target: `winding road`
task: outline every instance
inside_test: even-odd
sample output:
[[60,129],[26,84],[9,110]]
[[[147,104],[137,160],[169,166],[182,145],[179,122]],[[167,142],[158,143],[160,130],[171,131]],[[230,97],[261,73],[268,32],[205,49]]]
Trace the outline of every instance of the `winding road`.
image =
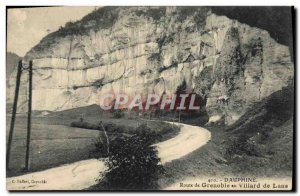
[[[107,169],[106,168],[103,160],[92,159],[88,160],[80,161],[74,163],[65,165],[42,171],[5,179],[7,183],[7,190],[81,190],[89,187],[97,183],[97,179],[99,179],[99,174]],[[171,139],[155,144],[158,151],[158,156],[160,157],[162,164],[164,164],[180,158],[190,153],[204,145],[210,140],[211,136],[209,131],[201,127],[189,125],[181,123],[174,123],[175,125],[180,126],[180,133]]]

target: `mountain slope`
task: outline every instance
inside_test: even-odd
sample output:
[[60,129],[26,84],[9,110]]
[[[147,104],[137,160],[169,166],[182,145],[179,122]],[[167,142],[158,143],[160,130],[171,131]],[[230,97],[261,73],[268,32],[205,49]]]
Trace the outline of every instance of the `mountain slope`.
[[20,58],[17,54],[9,52],[8,52],[6,54],[6,79],[8,80],[10,76],[10,75],[16,68],[18,64],[18,61],[21,60],[21,56]]
[[[81,20],[73,23],[68,23],[56,32],[49,34],[26,54],[25,60],[33,60],[34,64],[33,93],[33,109],[57,111],[95,104],[99,104],[99,97],[108,93],[125,93],[131,96],[138,94],[146,95],[152,93],[159,95],[165,94],[173,94],[183,82],[187,82],[187,88],[201,95],[204,99],[206,111],[210,117],[209,123],[217,122],[231,124],[237,120],[256,102],[287,85],[288,81],[293,77],[294,69],[289,48],[276,42],[268,32],[213,13],[211,7],[103,7],[89,14]],[[13,87],[8,91],[13,95]],[[26,77],[22,83],[26,85]],[[13,77],[10,82],[13,86]]]
[[267,176],[275,173],[279,175],[290,175],[293,167],[293,134],[294,128],[293,124],[294,116],[294,90],[293,86],[289,86],[272,94],[258,103],[235,123],[227,129],[229,141],[227,140],[228,147],[226,150],[226,157],[237,173],[241,174],[249,172],[262,176],[263,175]]

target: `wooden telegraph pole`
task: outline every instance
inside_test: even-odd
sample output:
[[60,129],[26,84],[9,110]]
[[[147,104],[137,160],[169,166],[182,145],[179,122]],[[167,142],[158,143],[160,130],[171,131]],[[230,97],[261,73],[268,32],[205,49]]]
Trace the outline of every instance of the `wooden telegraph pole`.
[[28,104],[28,108],[27,129],[27,135],[26,148],[25,165],[25,169],[29,171],[29,160],[30,146],[31,126],[31,120],[32,100],[32,61],[29,62],[29,66],[28,68],[24,68],[21,59],[18,64],[17,74],[16,83],[15,93],[13,105],[11,121],[10,130],[8,138],[7,146],[6,159],[6,168],[9,169],[10,158],[12,141],[15,123],[17,108],[18,99],[19,95],[20,81],[23,70],[28,69],[29,77],[29,83]]
[[22,61],[20,60],[18,64],[17,73],[16,84],[14,100],[13,104],[12,113],[10,128],[10,132],[9,133],[7,146],[6,157],[6,168],[9,169],[10,155],[11,151],[11,147],[13,134],[15,122],[16,113],[17,109],[18,98],[19,94],[20,81],[22,70]]
[[29,82],[28,105],[28,111],[27,128],[27,133],[26,150],[25,165],[25,169],[28,170],[29,170],[29,160],[30,148],[31,130],[31,119],[32,101],[32,60],[31,62],[30,60],[28,69],[29,77]]

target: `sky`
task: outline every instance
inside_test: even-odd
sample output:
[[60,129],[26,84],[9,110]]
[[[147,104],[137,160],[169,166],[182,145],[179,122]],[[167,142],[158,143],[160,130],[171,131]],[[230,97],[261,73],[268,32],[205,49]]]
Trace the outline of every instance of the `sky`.
[[7,51],[15,53],[22,57],[33,47],[46,35],[59,29],[60,26],[64,26],[66,22],[80,20],[82,17],[95,10],[95,7],[51,7],[29,8],[18,8],[8,9],[7,14]]

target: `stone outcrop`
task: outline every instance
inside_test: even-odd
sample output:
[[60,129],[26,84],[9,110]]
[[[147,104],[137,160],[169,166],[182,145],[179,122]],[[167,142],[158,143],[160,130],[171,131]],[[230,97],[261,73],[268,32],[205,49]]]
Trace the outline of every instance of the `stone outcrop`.
[[[33,84],[33,109],[56,111],[99,103],[99,97],[107,92],[124,93],[129,95],[155,93],[160,95],[163,93],[172,94],[184,80],[190,89],[204,97],[206,101],[205,107],[210,117],[210,122],[217,121],[223,121],[229,124],[235,121],[254,103],[287,85],[293,79],[294,69],[288,47],[277,43],[270,36],[268,32],[213,13],[206,7],[104,7],[86,16],[80,21],[73,23],[69,23],[63,28],[47,36],[26,54],[25,60],[33,60],[34,71]],[[12,75],[10,82],[8,102],[12,102],[15,79]],[[22,82],[24,92],[27,78],[23,77]],[[21,109],[24,102],[20,101]]]

